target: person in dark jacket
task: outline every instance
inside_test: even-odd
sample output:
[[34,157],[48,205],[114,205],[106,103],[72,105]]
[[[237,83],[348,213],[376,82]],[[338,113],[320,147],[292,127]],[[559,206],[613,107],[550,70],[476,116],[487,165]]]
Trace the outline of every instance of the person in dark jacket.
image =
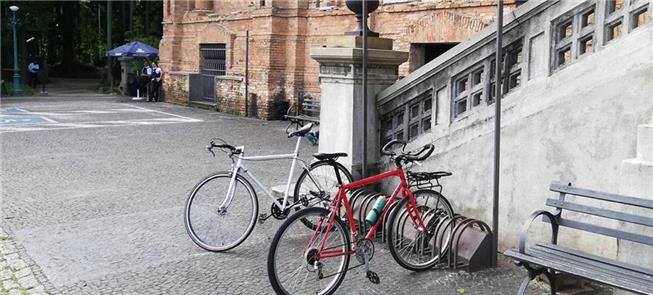
[[159,100],[159,89],[161,82],[161,77],[162,73],[160,68],[157,67],[156,63],[152,62],[150,72],[151,72],[150,77],[150,96],[148,100],[149,101],[153,101],[158,102]]

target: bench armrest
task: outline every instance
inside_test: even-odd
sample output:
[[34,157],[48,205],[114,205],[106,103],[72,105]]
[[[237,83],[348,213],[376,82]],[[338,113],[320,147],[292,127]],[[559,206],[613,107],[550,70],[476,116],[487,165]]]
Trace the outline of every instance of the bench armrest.
[[537,217],[542,216],[546,216],[549,220],[551,224],[552,230],[552,235],[551,240],[552,244],[556,244],[557,240],[558,230],[559,226],[557,221],[557,217],[550,212],[542,210],[539,210],[532,213],[523,225],[520,231],[519,238],[519,252],[525,255],[525,248],[526,240],[530,226]]

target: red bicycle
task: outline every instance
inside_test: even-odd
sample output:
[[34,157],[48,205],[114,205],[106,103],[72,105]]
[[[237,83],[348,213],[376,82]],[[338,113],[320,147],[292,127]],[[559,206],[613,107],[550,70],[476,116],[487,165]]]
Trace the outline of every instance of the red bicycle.
[[[315,207],[302,210],[293,215],[283,223],[275,235],[268,254],[268,274],[272,287],[277,294],[333,294],[342,282],[349,267],[350,256],[354,254],[359,263],[353,268],[365,265],[367,278],[373,283],[379,283],[379,276],[370,269],[370,262],[374,254],[374,245],[372,239],[379,227],[386,226],[388,247],[392,256],[400,266],[413,271],[422,271],[430,268],[439,262],[446,249],[440,249],[435,242],[434,233],[438,221],[453,216],[453,211],[448,201],[438,192],[427,189],[412,191],[404,170],[404,166],[423,161],[431,155],[434,149],[433,145],[429,144],[416,151],[404,152],[406,143],[395,140],[385,145],[381,154],[390,156],[396,165],[396,169],[346,184],[341,185],[326,209]],[[377,209],[378,217],[369,224],[370,228],[364,236],[358,231],[347,194],[356,188],[377,182],[394,176],[400,181],[385,204],[380,204]],[[399,154],[389,151],[392,147],[399,144],[404,145]],[[384,216],[389,213],[389,219],[384,224]],[[343,208],[346,220],[341,219]]]

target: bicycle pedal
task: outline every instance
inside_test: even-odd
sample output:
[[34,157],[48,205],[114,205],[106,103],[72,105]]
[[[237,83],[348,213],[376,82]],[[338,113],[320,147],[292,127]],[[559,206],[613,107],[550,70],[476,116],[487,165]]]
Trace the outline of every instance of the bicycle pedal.
[[266,213],[263,213],[259,214],[259,216],[258,223],[262,225],[270,216]]
[[378,284],[380,283],[380,279],[378,275],[375,272],[371,271],[367,271],[366,276],[368,278],[370,282],[374,284]]

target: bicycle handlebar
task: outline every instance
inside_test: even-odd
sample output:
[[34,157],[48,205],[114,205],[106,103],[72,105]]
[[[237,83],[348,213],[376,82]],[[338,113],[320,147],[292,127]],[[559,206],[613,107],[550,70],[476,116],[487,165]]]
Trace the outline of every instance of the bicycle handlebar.
[[[403,141],[399,140],[392,140],[383,146],[380,154],[394,157],[395,164],[399,167],[401,166],[402,162],[409,162],[422,161],[428,158],[433,152],[435,148],[433,144],[428,144],[422,147],[417,151],[403,152],[405,148],[407,143]],[[399,144],[402,145],[402,154],[398,156],[395,152],[390,151],[390,148]]]
[[231,154],[237,154],[241,152],[235,147],[231,145],[225,143],[223,144],[214,144],[216,143],[212,140],[206,148],[214,157],[215,155],[214,151],[213,153],[213,148],[228,149]]
[[[422,161],[428,158],[433,152],[435,148],[433,144],[428,144],[424,146],[416,153],[414,154],[410,154],[413,152],[409,152],[406,156],[406,160],[409,161]],[[422,155],[425,151],[426,153]]]
[[381,154],[384,155],[390,156],[394,156],[397,154],[393,152],[389,150],[389,149],[398,144],[402,144],[402,152],[405,148],[406,144],[407,143],[399,140],[392,140],[384,145],[381,150]]

